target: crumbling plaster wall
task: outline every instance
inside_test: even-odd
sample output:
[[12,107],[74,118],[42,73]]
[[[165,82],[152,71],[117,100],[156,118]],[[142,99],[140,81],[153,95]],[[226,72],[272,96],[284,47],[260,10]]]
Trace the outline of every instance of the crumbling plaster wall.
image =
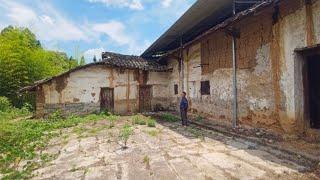
[[101,66],[94,66],[76,71],[64,76],[55,79],[41,87],[45,102],[41,103],[39,98],[37,109],[37,113],[40,116],[46,116],[58,109],[62,110],[64,114],[86,114],[100,111],[100,91],[102,87],[107,87],[114,88],[114,108],[115,112],[120,114],[134,112],[138,112],[138,99],[137,101],[138,92],[137,87],[138,83],[134,77],[134,70],[119,70]]
[[[280,15],[278,20],[275,24],[272,19],[274,8],[269,8],[258,14],[248,17],[235,25],[240,28],[240,39],[237,39],[237,61],[238,70],[237,75],[238,87],[239,120],[241,124],[245,124],[293,133],[298,129],[300,118],[303,118],[303,87],[301,69],[301,63],[297,60],[302,58],[294,52],[294,49],[307,46],[306,11],[303,1],[299,0],[293,0],[280,3]],[[203,57],[201,57],[202,44],[194,44],[184,49],[183,57],[184,61],[184,77],[185,89],[189,97],[192,111],[210,117],[231,123],[232,111],[232,69],[230,65],[232,61],[231,57],[231,38],[221,37],[226,35],[221,32],[216,32],[202,40],[206,42],[211,39],[216,43],[220,45],[210,51],[209,68],[203,62]],[[314,43],[319,43],[320,30],[319,21],[320,1],[313,1],[312,8],[313,21]],[[182,82],[177,60],[170,59],[168,63],[175,67],[170,79],[170,86],[178,82],[180,87]],[[210,80],[210,95],[200,95],[200,81]],[[203,73],[204,68],[208,73]]]
[[44,84],[37,89],[37,110],[36,115],[39,117],[45,117],[49,114],[59,109],[65,114],[86,114],[100,111],[100,92],[102,87],[114,88],[114,111],[118,114],[127,114],[139,112],[139,85],[152,85],[152,95],[151,105],[153,110],[161,110],[168,109],[170,105],[168,97],[168,73],[162,72],[147,72],[136,70],[111,68],[104,66],[93,66],[75,71],[61,77],[53,79],[51,82]]
[[170,88],[168,78],[169,80],[169,76],[168,72],[149,72],[148,74],[148,78],[147,85],[152,85],[152,98],[151,102],[152,106],[152,110],[157,111],[168,110],[173,108],[174,106],[171,101],[170,98],[171,93],[170,92]]
[[[282,50],[279,57],[280,65],[280,86],[282,93],[282,108],[280,112],[280,123],[284,130],[290,133],[301,132],[305,130],[305,119],[304,110],[303,81],[301,69],[301,65],[304,60],[300,55],[293,51],[297,48],[311,46],[320,43],[320,28],[319,24],[320,0],[313,0],[311,6],[311,11],[312,18],[308,17],[308,10],[304,4],[304,1],[294,0],[292,2],[293,6],[286,6],[283,4],[281,8],[283,12],[278,23],[280,27],[279,33],[280,35],[279,43]],[[311,29],[308,29],[308,24],[311,25]]]

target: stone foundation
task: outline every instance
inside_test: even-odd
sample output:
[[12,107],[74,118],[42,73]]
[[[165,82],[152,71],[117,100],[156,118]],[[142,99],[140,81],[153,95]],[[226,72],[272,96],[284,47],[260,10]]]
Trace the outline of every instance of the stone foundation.
[[67,104],[48,104],[44,105],[43,112],[44,112],[43,117],[46,118],[51,114],[57,111],[61,111],[61,112],[63,116],[74,115],[85,115],[87,114],[100,112],[100,104],[96,103],[71,103]]

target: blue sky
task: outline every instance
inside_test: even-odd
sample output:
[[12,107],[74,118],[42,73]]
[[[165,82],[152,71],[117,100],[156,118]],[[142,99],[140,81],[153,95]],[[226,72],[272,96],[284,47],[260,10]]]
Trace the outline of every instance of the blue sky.
[[0,30],[9,25],[25,27],[30,28],[41,42],[44,47],[51,50],[57,50],[66,52],[70,56],[79,56],[84,55],[87,62],[91,62],[94,54],[100,57],[102,51],[109,51],[127,54],[132,54],[139,55],[179,18],[196,0],[0,0]]

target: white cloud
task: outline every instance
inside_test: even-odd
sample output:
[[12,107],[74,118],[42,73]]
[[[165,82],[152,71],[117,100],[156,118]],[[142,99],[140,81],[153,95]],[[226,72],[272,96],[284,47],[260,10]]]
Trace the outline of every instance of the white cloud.
[[126,53],[129,54],[133,54],[138,55],[142,53],[151,43],[148,41],[142,41],[138,39],[135,35],[129,32],[128,33],[128,28],[122,22],[113,20],[105,23],[95,24],[92,26],[94,31],[98,33],[99,34],[108,36],[108,37],[112,42],[108,44],[112,44],[114,46],[128,47]]
[[11,25],[22,26],[30,28],[37,36],[41,40],[49,41],[56,40],[68,41],[73,40],[89,40],[84,30],[77,26],[71,21],[57,11],[49,4],[43,3],[39,3],[39,9],[35,10],[22,4],[12,1],[0,0],[0,11],[2,11],[3,16],[7,17],[6,21],[10,23]]
[[161,4],[162,4],[162,6],[166,8],[170,6],[173,0],[163,0]]
[[125,34],[125,25],[122,23],[118,21],[110,21],[110,22],[98,24],[96,24],[93,26],[93,30],[99,33],[101,33],[105,34],[112,40],[118,44],[121,45],[129,44],[131,40],[131,38]]
[[143,10],[144,8],[141,2],[141,0],[88,0],[88,2],[95,3],[102,3],[106,5],[106,6],[117,7],[125,7],[135,10]]
[[93,58],[95,55],[98,61],[101,57],[103,51],[104,53],[105,51],[105,49],[101,47],[100,48],[90,49],[88,49],[88,50],[83,53],[85,54],[83,54],[87,62],[88,64],[88,62],[92,62],[93,60]]

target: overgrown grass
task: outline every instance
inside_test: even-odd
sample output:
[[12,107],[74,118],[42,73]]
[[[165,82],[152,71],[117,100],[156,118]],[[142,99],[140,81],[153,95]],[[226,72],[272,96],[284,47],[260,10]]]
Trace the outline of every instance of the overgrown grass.
[[146,121],[143,116],[139,115],[136,115],[132,117],[132,124],[135,125],[135,124],[142,125],[146,125]]
[[161,119],[165,120],[166,121],[172,122],[176,122],[180,120],[179,118],[171,114],[167,113],[161,115]]
[[[52,137],[57,136],[56,130],[76,126],[82,123],[94,122],[100,120],[105,119],[107,115],[90,115],[83,117],[71,116],[65,119],[62,118],[58,112],[53,115],[47,120],[13,120],[22,115],[28,115],[28,113],[21,110],[18,111],[0,112],[0,173],[5,175],[3,179],[24,179],[29,177],[32,171],[40,165],[31,161],[28,163],[19,171],[17,167],[22,160],[31,160],[37,157],[37,151],[46,147],[47,143]],[[47,161],[48,157],[40,157],[45,161]]]
[[153,118],[149,117],[147,121],[147,126],[150,127],[156,127],[156,122]]

